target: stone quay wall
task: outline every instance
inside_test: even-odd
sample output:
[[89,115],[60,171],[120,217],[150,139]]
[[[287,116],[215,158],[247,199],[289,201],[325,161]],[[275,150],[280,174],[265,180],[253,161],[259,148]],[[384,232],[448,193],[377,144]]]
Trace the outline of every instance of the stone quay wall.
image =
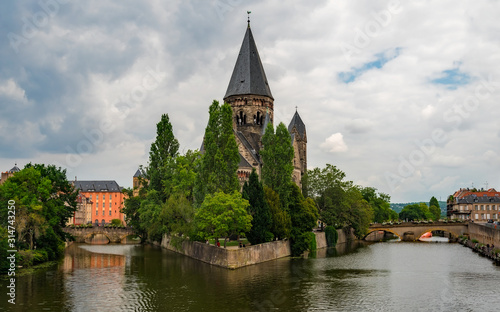
[[[198,242],[194,242],[186,240],[179,246],[173,243],[169,236],[164,235],[160,245],[164,248],[184,255],[203,262],[230,269],[235,269],[247,266],[290,256],[291,252],[290,241],[275,241],[256,245],[252,245],[244,248],[228,249]],[[317,245],[318,250],[327,247],[325,232],[315,232]],[[342,230],[338,230],[339,238],[337,244],[347,243],[348,237]],[[350,240],[355,239],[352,234]]]
[[275,241],[243,248],[233,249],[228,249],[198,242],[194,242],[186,240],[182,242],[182,245],[177,247],[172,244],[171,238],[166,235],[162,238],[161,246],[164,248],[210,264],[230,269],[234,269],[246,266],[273,260],[290,256],[291,254],[290,241]]
[[468,222],[468,234],[471,240],[475,239],[479,242],[485,244],[500,246],[500,229],[495,229],[493,225],[491,227],[479,224]]

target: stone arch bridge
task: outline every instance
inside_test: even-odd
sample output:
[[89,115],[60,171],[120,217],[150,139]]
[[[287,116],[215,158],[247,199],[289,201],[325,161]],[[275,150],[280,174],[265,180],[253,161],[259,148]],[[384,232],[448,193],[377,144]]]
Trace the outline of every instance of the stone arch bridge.
[[97,227],[95,226],[90,228],[75,228],[67,227],[63,229],[66,233],[70,234],[75,238],[75,242],[82,243],[88,243],[89,239],[94,235],[101,234],[107,238],[110,243],[122,243],[126,237],[131,235],[135,235],[134,231],[130,228],[117,228]]
[[385,224],[387,225],[379,224],[374,224],[369,227],[367,235],[365,235],[365,239],[370,233],[377,231],[383,231],[392,233],[397,236],[403,241],[415,241],[419,239],[423,234],[427,232],[439,230],[450,233],[453,238],[457,238],[458,236],[468,234],[468,223],[447,223],[443,222],[423,223],[417,223],[405,222],[400,224]]

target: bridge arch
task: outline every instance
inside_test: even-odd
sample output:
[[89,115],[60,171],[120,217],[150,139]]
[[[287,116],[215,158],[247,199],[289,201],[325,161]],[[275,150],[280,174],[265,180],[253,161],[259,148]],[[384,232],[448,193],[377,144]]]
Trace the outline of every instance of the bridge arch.
[[395,235],[401,240],[403,240],[402,236],[397,232],[391,229],[387,228],[377,228],[375,229],[369,229],[369,232],[361,239],[364,240],[370,234],[374,232],[381,231],[387,232],[391,233]]
[[457,233],[454,229],[441,227],[437,226],[439,227],[433,227],[425,228],[422,233],[420,230],[417,235],[416,233],[415,236],[415,240],[419,240],[424,233],[435,231],[441,231],[446,232],[451,234],[453,238],[457,238],[464,233]]
[[83,241],[86,242],[88,238],[89,239],[92,235],[102,234],[101,235],[105,236],[108,240],[109,242],[107,243],[111,243],[112,241],[112,239],[103,231],[94,231],[96,232],[92,232],[84,236]]

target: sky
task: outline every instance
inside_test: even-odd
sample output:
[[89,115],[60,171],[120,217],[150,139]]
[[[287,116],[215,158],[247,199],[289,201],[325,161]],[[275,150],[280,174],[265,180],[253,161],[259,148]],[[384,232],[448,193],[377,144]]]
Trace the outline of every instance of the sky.
[[307,127],[308,169],[332,164],[346,173],[348,181],[391,195],[391,202],[429,201],[432,196],[444,200],[457,189],[464,187],[500,188],[500,66],[499,1],[326,1],[246,1],[240,0],[98,1],[42,0],[38,1],[2,1],[0,5],[0,157],[0,171],[7,171],[16,164],[21,168],[29,162],[53,164],[66,169],[68,180],[115,180],[122,186],[131,188],[133,175],[140,165],[147,166],[150,146],[156,135],[156,124],[166,112],[169,116],[182,153],[200,147],[208,117],[208,107],[214,99],[222,101],[247,27],[247,11],[251,11],[251,27],[275,102],[275,125],[282,122],[288,125],[296,109]]

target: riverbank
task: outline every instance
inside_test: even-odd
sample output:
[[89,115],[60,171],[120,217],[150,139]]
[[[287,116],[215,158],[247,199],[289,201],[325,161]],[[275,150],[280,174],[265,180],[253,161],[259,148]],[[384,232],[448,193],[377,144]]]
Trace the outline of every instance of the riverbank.
[[472,249],[472,251],[477,253],[482,256],[490,259],[498,266],[500,266],[500,248],[496,247],[491,247],[491,245],[487,244],[486,245],[478,242],[478,241],[474,239],[472,240],[467,239],[466,237],[461,237],[463,238],[459,238],[458,242],[462,245],[471,249]]

